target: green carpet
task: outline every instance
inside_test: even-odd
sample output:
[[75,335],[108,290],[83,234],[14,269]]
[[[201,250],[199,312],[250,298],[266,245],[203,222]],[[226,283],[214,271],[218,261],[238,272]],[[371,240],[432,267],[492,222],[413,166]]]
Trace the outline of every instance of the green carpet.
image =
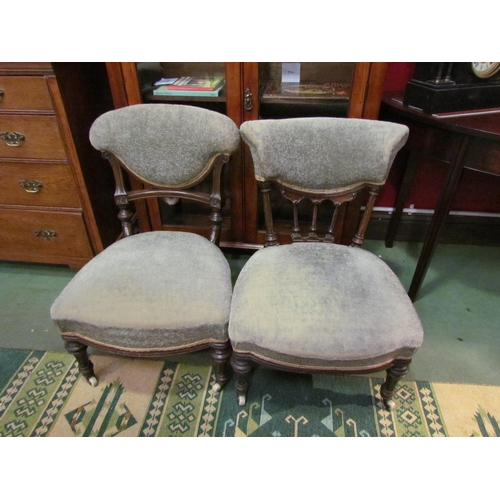
[[321,437],[416,436],[436,437],[445,436],[500,436],[500,387],[426,382],[403,381],[395,398],[397,409],[391,413],[382,406],[378,393],[382,379],[376,377],[296,375],[259,368],[255,370],[246,407],[237,406],[233,377],[222,393],[214,394],[212,388],[214,382],[213,367],[208,364],[191,364],[160,360],[147,360],[98,355],[91,356],[100,382],[94,389],[79,375],[75,359],[66,353],[0,349],[0,436],[166,436],[209,436],[228,437],[261,436],[294,437],[317,436]]

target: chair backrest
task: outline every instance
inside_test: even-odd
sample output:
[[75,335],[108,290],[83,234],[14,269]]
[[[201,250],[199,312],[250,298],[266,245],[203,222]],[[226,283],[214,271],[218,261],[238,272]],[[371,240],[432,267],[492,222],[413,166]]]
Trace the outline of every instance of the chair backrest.
[[[270,190],[274,186],[293,204],[293,218],[292,241],[317,241],[334,242],[333,234],[339,207],[344,203],[351,201],[364,189],[368,188],[369,196],[363,216],[353,241],[353,245],[361,245],[379,188],[384,184],[395,156],[405,143],[408,136],[408,128],[403,125],[371,120],[340,118],[294,118],[278,120],[257,120],[243,123],[240,128],[242,138],[248,145],[252,155],[256,178],[259,182],[263,196],[266,225],[266,246],[278,244],[272,216]],[[299,225],[298,204],[304,200],[312,201],[312,221],[306,236],[302,234]],[[333,213],[322,236],[318,233],[318,206],[325,200],[333,201]]]
[[[238,128],[232,120],[223,114],[197,107],[166,104],[139,104],[107,112],[96,119],[91,128],[89,136],[91,144],[109,160],[113,169],[116,184],[115,201],[120,210],[118,217],[122,222],[125,237],[132,234],[132,213],[129,202],[144,198],[158,197],[170,199],[186,198],[209,205],[211,209],[210,219],[212,223],[211,241],[218,243],[220,235],[222,198],[221,181],[222,170],[239,144],[240,138]],[[144,182],[144,189],[126,190],[122,168]],[[213,171],[211,192],[207,193],[194,189]]]

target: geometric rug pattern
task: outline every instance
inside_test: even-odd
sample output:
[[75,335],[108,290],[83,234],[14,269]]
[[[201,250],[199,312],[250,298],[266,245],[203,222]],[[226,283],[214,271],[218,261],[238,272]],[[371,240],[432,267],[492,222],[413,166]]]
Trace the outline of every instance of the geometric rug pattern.
[[449,436],[500,437],[500,387],[463,384],[401,381],[395,399],[397,410],[387,411],[382,404],[378,393],[383,379],[363,376],[301,375],[258,368],[254,372],[246,406],[238,407],[233,378],[220,393],[213,393],[215,378],[212,365],[180,363],[99,355],[91,356],[100,384],[94,388],[79,374],[74,356],[64,353],[0,349],[0,436],[129,437],[367,437],[444,437]]

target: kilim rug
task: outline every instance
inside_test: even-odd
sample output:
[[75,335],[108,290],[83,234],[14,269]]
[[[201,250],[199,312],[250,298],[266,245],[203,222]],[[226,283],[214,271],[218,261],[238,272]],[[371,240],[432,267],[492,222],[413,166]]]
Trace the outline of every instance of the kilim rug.
[[479,436],[500,436],[500,387],[441,383],[402,381],[395,399],[398,408],[392,412],[385,410],[379,398],[379,389],[382,379],[363,376],[316,376],[291,374],[259,368],[255,370],[246,407],[238,407],[233,378],[221,393],[214,394],[212,388],[214,382],[213,367],[209,364],[189,364],[98,355],[92,356],[100,384],[93,389],[80,374],[73,356],[62,353],[0,349],[0,436],[201,436],[236,437],[255,436],[318,437]]

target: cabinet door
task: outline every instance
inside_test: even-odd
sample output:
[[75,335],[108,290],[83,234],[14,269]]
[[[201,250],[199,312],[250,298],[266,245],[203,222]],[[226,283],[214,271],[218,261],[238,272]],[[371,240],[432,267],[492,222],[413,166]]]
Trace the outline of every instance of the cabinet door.
[[[170,62],[148,63],[106,63],[115,108],[142,103],[157,103],[180,104],[203,107],[227,115],[239,126],[241,122],[241,63],[188,63]],[[151,199],[136,203],[139,224],[141,231],[156,230],[187,230],[209,235],[208,216],[211,210],[188,200],[180,200],[172,204],[173,200],[162,200]],[[226,204],[223,210],[223,227],[220,245],[231,246],[244,240],[243,199],[243,184],[241,151],[239,148],[233,155],[224,175]],[[154,90],[160,86],[156,84],[163,79],[187,77],[207,77],[224,76],[224,85],[217,96],[169,96],[155,95]],[[138,181],[130,178],[131,188],[139,188]],[[211,181],[210,176],[200,188],[207,189]]]
[[[296,89],[295,93],[278,85],[282,83],[283,63],[266,63],[248,62],[243,63],[106,63],[115,108],[136,104],[164,102],[200,106],[227,114],[239,127],[243,121],[267,118],[284,118],[296,116],[335,116],[377,119],[387,63],[300,63],[300,83],[309,86]],[[226,191],[228,202],[225,208],[221,245],[254,248],[264,243],[263,211],[259,201],[251,156],[247,148],[242,146],[233,156],[226,175]],[[194,230],[203,234],[202,225],[205,217],[187,203],[171,205],[162,201],[136,202],[140,230],[163,229]],[[153,95],[154,84],[162,78],[174,78],[184,76],[201,76],[225,75],[225,87],[217,97],[162,97]],[[339,242],[348,243],[354,232],[360,209],[361,199],[349,204],[339,216],[339,224],[336,235]],[[323,90],[323,94],[309,95],[315,90]],[[131,178],[132,188],[137,187],[137,181]]]
[[[243,63],[243,121],[261,119],[276,119],[319,116],[376,119],[378,115],[386,68],[386,63],[323,62],[319,63],[250,63]],[[264,216],[261,198],[257,191],[257,183],[254,176],[252,160],[248,147],[244,145],[245,184],[245,208],[246,236],[248,243],[259,244],[264,243]],[[339,215],[337,227],[335,234],[336,241],[348,244],[355,232],[362,200],[356,200],[345,207]],[[279,212],[274,214],[279,239],[282,243],[289,242],[289,223],[292,219],[292,206],[285,200],[276,200]],[[310,207],[311,214],[304,214],[304,220],[311,220],[312,207]]]

